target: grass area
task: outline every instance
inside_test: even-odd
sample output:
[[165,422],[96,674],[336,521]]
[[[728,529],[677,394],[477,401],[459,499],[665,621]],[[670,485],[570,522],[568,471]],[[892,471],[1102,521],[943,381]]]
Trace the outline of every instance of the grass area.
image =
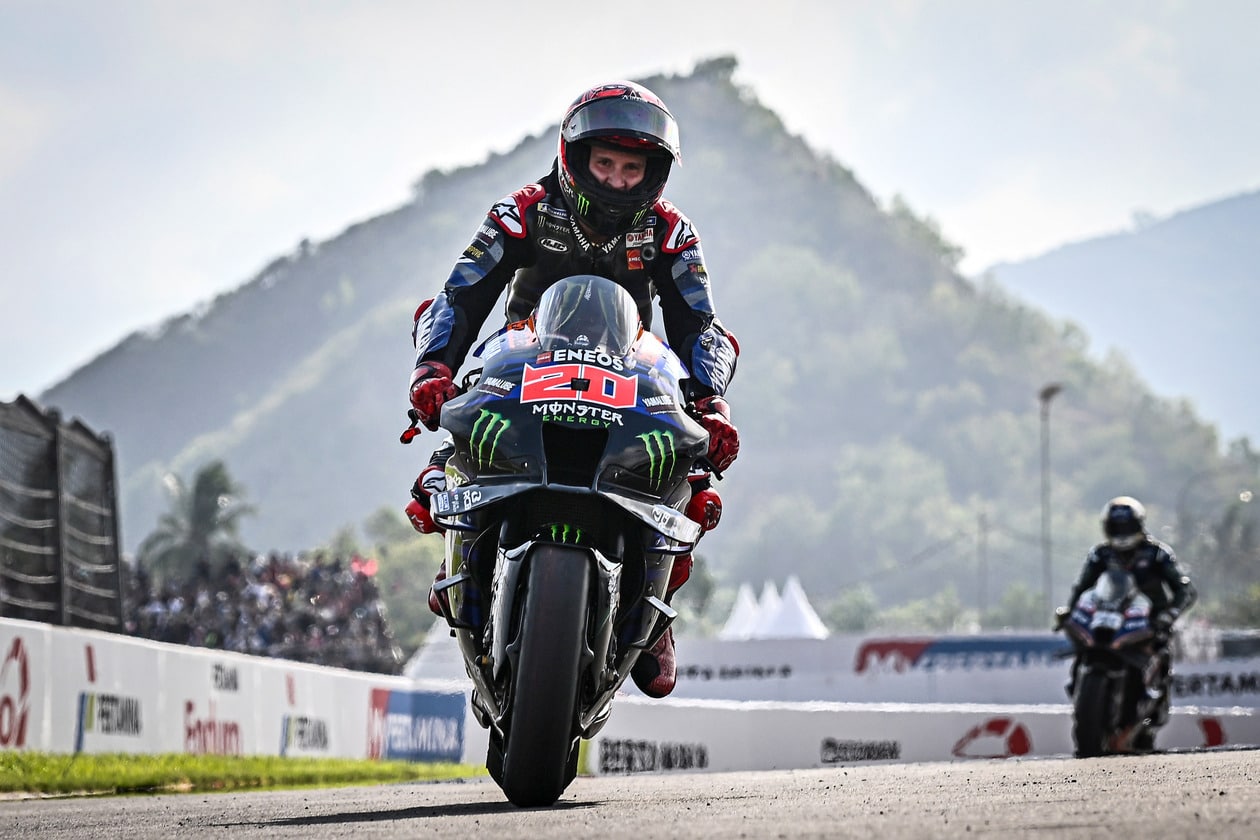
[[100,793],[112,794],[180,792],[357,785],[411,781],[429,781],[487,775],[484,767],[441,763],[419,763],[323,758],[319,759],[270,756],[226,756],[98,754],[61,755],[33,752],[0,751],[0,793],[25,792],[43,794]]

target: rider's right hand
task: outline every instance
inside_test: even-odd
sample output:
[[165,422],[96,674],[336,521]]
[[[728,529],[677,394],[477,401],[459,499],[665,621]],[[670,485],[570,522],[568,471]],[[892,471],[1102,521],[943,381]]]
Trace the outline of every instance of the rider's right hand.
[[710,435],[707,459],[719,473],[727,470],[738,455],[740,443],[738,430],[730,421],[730,409],[725,399],[714,395],[696,400],[692,407],[692,414]]
[[440,362],[420,362],[412,374],[409,394],[411,403],[418,415],[421,423],[431,431],[437,431],[442,406],[459,393],[453,382],[453,374],[448,366]]

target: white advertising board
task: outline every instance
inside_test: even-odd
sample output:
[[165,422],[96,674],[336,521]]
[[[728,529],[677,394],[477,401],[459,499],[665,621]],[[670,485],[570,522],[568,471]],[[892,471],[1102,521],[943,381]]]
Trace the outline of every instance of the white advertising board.
[[48,704],[51,669],[50,653],[51,635],[47,625],[30,622],[7,619],[0,621],[0,750],[36,748],[49,743],[51,732],[51,719]]
[[[1062,705],[957,705],[796,703],[662,700],[620,697],[608,724],[586,747],[584,771],[594,774],[687,771],[731,771],[769,769],[802,769],[879,761],[934,761],[1072,754],[1070,706]],[[1157,736],[1160,749],[1186,749],[1260,743],[1260,717],[1253,709],[1178,709]]]
[[[672,698],[740,700],[849,702],[1063,704],[1070,665],[1070,647],[1062,635],[1048,634],[1004,634],[961,636],[836,636],[826,639],[769,639],[735,640],[697,639],[681,636],[677,639],[678,683]],[[1260,709],[1260,659],[1233,659],[1174,665],[1173,706],[1246,706]]]
[[[0,618],[0,748],[55,752],[175,752],[345,757],[483,763],[488,737],[469,712],[467,679],[381,676]],[[812,700],[687,699],[684,691],[705,684],[747,694],[771,685],[775,693],[910,691],[938,697],[974,680],[973,693],[1026,678],[1031,668],[1055,673],[1054,690],[1061,692],[1063,672],[1037,660],[1046,653],[984,641],[953,645],[934,640],[894,639],[819,646],[819,641],[757,641],[717,647],[699,658],[713,671],[709,680],[680,681],[675,697],[652,701],[626,691],[616,698],[608,725],[583,749],[585,772],[611,773],[804,768],[872,761],[914,761],[1070,754],[1071,708],[1065,704],[840,702]],[[1158,747],[1185,749],[1260,743],[1260,710],[1244,706],[1222,707],[1181,704],[1159,736]],[[1181,670],[1182,697],[1245,697],[1255,692],[1255,664],[1224,660]]]
[[191,754],[242,755],[258,752],[255,745],[259,743],[259,717],[262,705],[257,686],[258,660],[212,650],[193,648],[187,653],[171,651],[161,672],[154,672],[163,687],[166,704],[163,710],[163,741],[172,751]]
[[49,687],[49,707],[52,725],[50,743],[53,752],[101,752],[150,753],[158,750],[162,743],[159,723],[162,703],[161,686],[152,678],[161,671],[161,659],[166,655],[162,646],[113,634],[91,631],[66,632],[55,629],[50,632],[50,658],[52,677]]
[[344,670],[14,620],[0,618],[0,749],[30,749],[57,753],[106,752],[371,757],[483,762],[486,738],[468,737],[471,719],[463,686]]

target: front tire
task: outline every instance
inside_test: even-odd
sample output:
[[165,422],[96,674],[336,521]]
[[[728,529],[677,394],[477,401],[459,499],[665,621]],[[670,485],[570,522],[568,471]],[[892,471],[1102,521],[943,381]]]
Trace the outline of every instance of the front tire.
[[543,545],[530,554],[526,597],[517,642],[519,652],[513,677],[514,695],[510,725],[504,746],[501,785],[510,802],[522,808],[553,805],[573,778],[571,761],[576,743],[574,719],[580,676],[580,657],[584,641],[591,568],[586,552],[561,546]]
[[1111,681],[1105,673],[1087,671],[1081,675],[1074,706],[1073,737],[1076,749],[1075,756],[1079,758],[1102,756],[1106,753],[1115,713]]

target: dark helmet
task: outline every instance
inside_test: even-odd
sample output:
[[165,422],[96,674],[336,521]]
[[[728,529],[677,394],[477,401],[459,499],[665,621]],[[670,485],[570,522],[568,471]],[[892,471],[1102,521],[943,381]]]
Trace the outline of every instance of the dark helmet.
[[[557,166],[563,199],[572,213],[592,230],[607,237],[623,233],[639,224],[662,194],[673,162],[681,162],[678,126],[672,114],[655,94],[640,85],[623,81],[598,86],[585,92],[569,107],[560,126],[558,146]],[[603,186],[589,172],[591,145],[599,143],[647,153],[645,178],[631,190],[623,191]]]
[[1146,538],[1144,506],[1135,498],[1127,496],[1120,496],[1109,501],[1102,510],[1101,519],[1104,534],[1110,546],[1118,550],[1124,551],[1132,549]]

